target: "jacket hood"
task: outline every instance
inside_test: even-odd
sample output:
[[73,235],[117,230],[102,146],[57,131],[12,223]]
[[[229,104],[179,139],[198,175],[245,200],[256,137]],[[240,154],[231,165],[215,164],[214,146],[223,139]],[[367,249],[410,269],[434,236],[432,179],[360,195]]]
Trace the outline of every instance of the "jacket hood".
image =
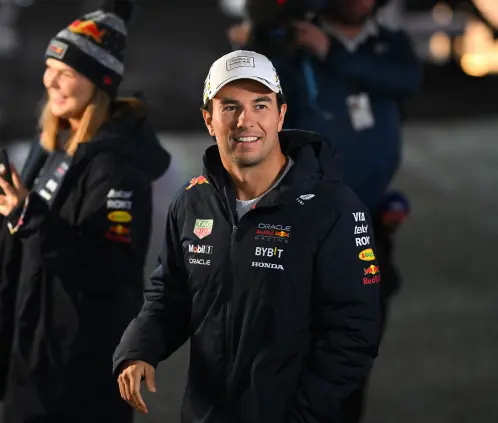
[[[280,132],[279,139],[283,153],[293,159],[294,164],[282,181],[281,184],[265,195],[259,204],[271,204],[294,201],[297,195],[313,188],[319,182],[341,182],[342,166],[342,157],[335,146],[327,139],[316,133],[299,130],[285,130]],[[217,144],[208,148],[204,156],[204,173],[211,181],[215,189],[221,193],[225,192],[225,195],[233,209],[235,209],[235,190],[232,182],[222,164]]]
[[[279,139],[283,153],[293,159],[294,165],[288,175],[297,181],[304,179],[317,179],[324,182],[337,182],[342,180],[342,157],[337,148],[331,141],[317,133],[300,130],[289,129],[279,132]],[[214,145],[207,149],[204,158],[204,166],[208,173],[214,175],[222,173],[223,167],[219,154],[218,146]],[[289,182],[287,176],[284,181]]]
[[324,182],[334,182],[341,181],[342,177],[342,156],[335,145],[329,140],[318,133],[300,130],[291,129],[280,131],[279,138],[283,153],[294,160],[297,172],[302,177],[307,176],[318,179]]
[[124,157],[132,162],[153,180],[159,178],[168,168],[172,157],[161,145],[152,127],[147,119],[144,106],[138,100],[137,103],[119,103],[115,106],[111,117],[97,132],[89,143],[85,144],[86,153],[91,155],[110,150]]

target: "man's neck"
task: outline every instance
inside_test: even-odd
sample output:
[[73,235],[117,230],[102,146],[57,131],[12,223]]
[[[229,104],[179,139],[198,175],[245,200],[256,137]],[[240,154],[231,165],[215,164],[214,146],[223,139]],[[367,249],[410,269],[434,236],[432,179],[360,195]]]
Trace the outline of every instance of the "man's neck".
[[236,190],[236,199],[244,201],[251,200],[259,197],[268,191],[277,180],[286,165],[286,157],[280,152],[277,158],[272,160],[267,160],[259,165],[252,167],[240,168],[233,166],[227,167],[227,171],[234,182]]

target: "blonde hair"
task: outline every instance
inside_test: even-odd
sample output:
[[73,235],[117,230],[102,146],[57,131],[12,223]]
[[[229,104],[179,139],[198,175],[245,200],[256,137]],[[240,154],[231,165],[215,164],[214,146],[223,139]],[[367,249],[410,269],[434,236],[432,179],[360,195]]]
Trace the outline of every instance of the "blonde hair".
[[[111,102],[111,98],[107,93],[100,89],[96,88],[91,100],[85,109],[77,129],[63,147],[68,155],[73,156],[79,144],[89,141],[93,137],[97,131],[109,118]],[[52,114],[48,98],[42,109],[39,121],[39,127],[41,131],[41,145],[47,151],[52,152],[58,147],[58,134],[61,127],[61,123],[59,118]]]

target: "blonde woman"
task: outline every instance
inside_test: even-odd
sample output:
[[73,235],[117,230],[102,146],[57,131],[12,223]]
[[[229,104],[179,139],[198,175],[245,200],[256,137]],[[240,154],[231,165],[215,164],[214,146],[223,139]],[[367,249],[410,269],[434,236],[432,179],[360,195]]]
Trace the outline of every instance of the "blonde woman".
[[123,73],[123,55],[126,39],[126,24],[131,14],[131,4],[122,1],[105,3],[100,10],[83,16],[61,31],[51,40],[46,52],[46,68],[43,78],[47,99],[40,118],[41,143],[33,148],[20,178],[13,170],[13,185],[1,178],[0,212],[4,217],[2,224],[0,290],[0,375],[4,393],[4,423],[48,422],[52,423],[105,422],[132,422],[131,408],[121,400],[112,372],[112,353],[129,321],[137,314],[142,302],[142,279],[151,226],[151,183],[168,168],[169,154],[161,148],[146,119],[146,111],[139,99],[119,99],[116,95]]

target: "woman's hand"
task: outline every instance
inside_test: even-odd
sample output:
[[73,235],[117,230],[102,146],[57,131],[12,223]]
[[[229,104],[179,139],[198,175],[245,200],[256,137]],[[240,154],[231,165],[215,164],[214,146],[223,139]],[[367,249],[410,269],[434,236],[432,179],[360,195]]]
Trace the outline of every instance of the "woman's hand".
[[8,182],[0,175],[0,187],[3,191],[5,195],[0,195],[0,214],[6,216],[10,214],[14,208],[15,208],[24,201],[27,196],[28,196],[29,192],[21,183],[20,179],[15,169],[11,169],[13,185]]

